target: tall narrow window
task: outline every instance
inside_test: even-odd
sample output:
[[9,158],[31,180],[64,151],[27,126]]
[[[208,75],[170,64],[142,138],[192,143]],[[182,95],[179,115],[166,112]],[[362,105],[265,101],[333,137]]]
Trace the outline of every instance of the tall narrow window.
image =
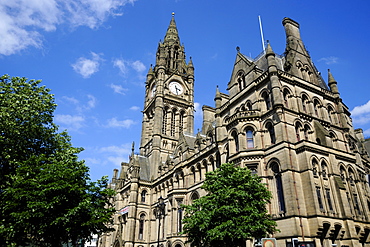
[[279,213],[285,212],[285,204],[283,188],[282,180],[280,171],[279,167],[277,163],[273,163],[271,166],[272,171],[274,172],[274,176],[276,185],[276,189],[278,202]]
[[361,210],[359,205],[358,196],[355,194],[353,194],[354,204],[355,209],[360,216],[361,214]]
[[332,116],[331,116],[333,111],[331,107],[329,105],[328,110],[328,114],[329,122],[333,124],[334,124],[332,120]]
[[232,137],[234,140],[235,148],[235,152],[238,152],[239,150],[239,143],[238,136],[236,131],[233,131],[231,135],[232,135]]
[[276,142],[276,140],[274,128],[272,124],[270,123],[269,122],[266,126],[268,133],[269,131],[270,140],[271,144],[275,144]]
[[183,208],[181,207],[182,201],[183,200],[179,200],[178,203],[179,207],[178,205],[177,216],[177,232],[182,232],[182,228],[183,229],[182,227],[183,213]]
[[289,106],[288,101],[289,91],[286,89],[284,89],[283,94],[284,103],[285,107],[288,107]]
[[308,125],[305,125],[304,128],[304,136],[305,140],[308,140],[309,138],[309,129],[310,129]]
[[248,111],[251,111],[252,110],[252,106],[251,102],[248,101],[246,104],[246,107]]
[[267,92],[264,92],[262,96],[264,100],[266,108],[266,110],[269,110],[271,107],[271,103],[269,95],[268,96]]
[[145,202],[146,201],[146,197],[147,191],[145,190],[143,190],[141,194],[141,202]]
[[193,181],[195,184],[196,180],[196,172],[194,166],[193,168],[192,166],[191,171],[193,174]]
[[199,180],[202,180],[202,169],[200,163],[199,165],[198,163],[197,168],[199,172]]
[[247,144],[247,148],[249,149],[254,148],[253,132],[251,129],[248,129],[246,132]]
[[327,172],[327,166],[325,162],[323,160],[321,163],[322,176],[323,178],[327,178],[328,174],[327,175],[328,170]]
[[166,134],[167,130],[167,108],[165,108],[163,112],[163,121],[162,130],[162,134],[166,135],[167,133]]
[[300,141],[301,140],[300,135],[301,124],[300,123],[296,123],[295,129],[296,135],[297,142],[298,141]]
[[175,122],[176,118],[175,120],[176,114],[176,110],[174,109],[171,113],[171,133],[170,131],[171,136],[175,136],[175,126],[176,120]]
[[183,129],[184,125],[183,127],[184,123],[184,113],[185,112],[181,111],[179,117],[179,132],[182,133],[183,131]]
[[317,171],[318,167],[318,163],[316,159],[315,158],[312,162],[313,175],[316,176],[318,175]]
[[319,106],[319,103],[316,99],[314,102],[314,108],[315,116],[319,117],[319,108],[318,110]]
[[141,240],[143,239],[144,229],[144,225],[145,215],[143,214],[140,215],[139,224],[139,239]]
[[346,194],[348,203],[349,205],[350,210],[351,214],[353,214],[352,205],[350,197],[348,191]]
[[323,203],[321,193],[321,191],[319,187],[316,187],[316,190],[318,202],[320,210],[321,210],[325,209],[323,207]]
[[307,105],[307,100],[308,100],[307,96],[303,95],[302,98],[302,108],[303,112],[307,113],[307,106],[306,103]]
[[330,191],[329,189],[326,189],[326,197],[328,205],[330,211],[333,211],[333,206],[331,198]]

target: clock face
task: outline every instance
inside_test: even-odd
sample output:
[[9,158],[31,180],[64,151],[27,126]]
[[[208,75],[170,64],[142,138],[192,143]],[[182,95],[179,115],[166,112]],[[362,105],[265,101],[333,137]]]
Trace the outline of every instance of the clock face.
[[181,95],[183,92],[183,88],[181,84],[175,81],[174,81],[169,84],[169,88],[172,93],[176,95]]

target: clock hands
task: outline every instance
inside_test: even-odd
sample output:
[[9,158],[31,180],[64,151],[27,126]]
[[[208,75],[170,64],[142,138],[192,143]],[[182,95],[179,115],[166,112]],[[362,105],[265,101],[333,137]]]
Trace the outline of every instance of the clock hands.
[[178,91],[182,92],[181,91],[181,89],[179,89],[175,84],[176,95],[179,95]]

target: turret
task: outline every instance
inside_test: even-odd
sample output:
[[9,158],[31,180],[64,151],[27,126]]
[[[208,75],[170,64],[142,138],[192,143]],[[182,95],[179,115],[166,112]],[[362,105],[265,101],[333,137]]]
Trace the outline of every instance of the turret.
[[194,76],[194,67],[191,56],[190,59],[190,60],[187,66],[187,72],[188,76],[193,78]]
[[305,47],[300,35],[299,24],[293,20],[289,18],[284,18],[282,23],[285,29],[286,35],[286,42],[285,57],[284,70],[292,75],[302,79],[306,81],[319,86],[327,90],[327,85],[325,84],[313,63],[310,56]]
[[328,69],[328,84],[331,91],[336,97],[339,97],[339,93],[337,85],[337,81],[334,78],[331,72],[330,73],[330,69]]
[[147,83],[148,83],[153,79],[155,75],[153,71],[152,65],[151,63],[147,76]]
[[272,98],[272,102],[274,106],[278,105],[282,105],[282,99],[280,87],[281,86],[279,80],[277,73],[277,69],[276,65],[275,54],[272,49],[272,48],[269,42],[266,49],[266,54],[265,56],[267,60],[269,76],[270,77],[271,89]]

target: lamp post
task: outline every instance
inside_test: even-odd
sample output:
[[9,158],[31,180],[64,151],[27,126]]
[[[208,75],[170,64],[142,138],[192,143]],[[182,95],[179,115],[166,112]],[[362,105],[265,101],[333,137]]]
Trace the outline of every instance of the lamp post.
[[155,207],[155,215],[158,220],[158,240],[157,247],[159,247],[160,237],[161,219],[165,214],[165,205],[164,200],[161,195],[158,199],[157,205]]

